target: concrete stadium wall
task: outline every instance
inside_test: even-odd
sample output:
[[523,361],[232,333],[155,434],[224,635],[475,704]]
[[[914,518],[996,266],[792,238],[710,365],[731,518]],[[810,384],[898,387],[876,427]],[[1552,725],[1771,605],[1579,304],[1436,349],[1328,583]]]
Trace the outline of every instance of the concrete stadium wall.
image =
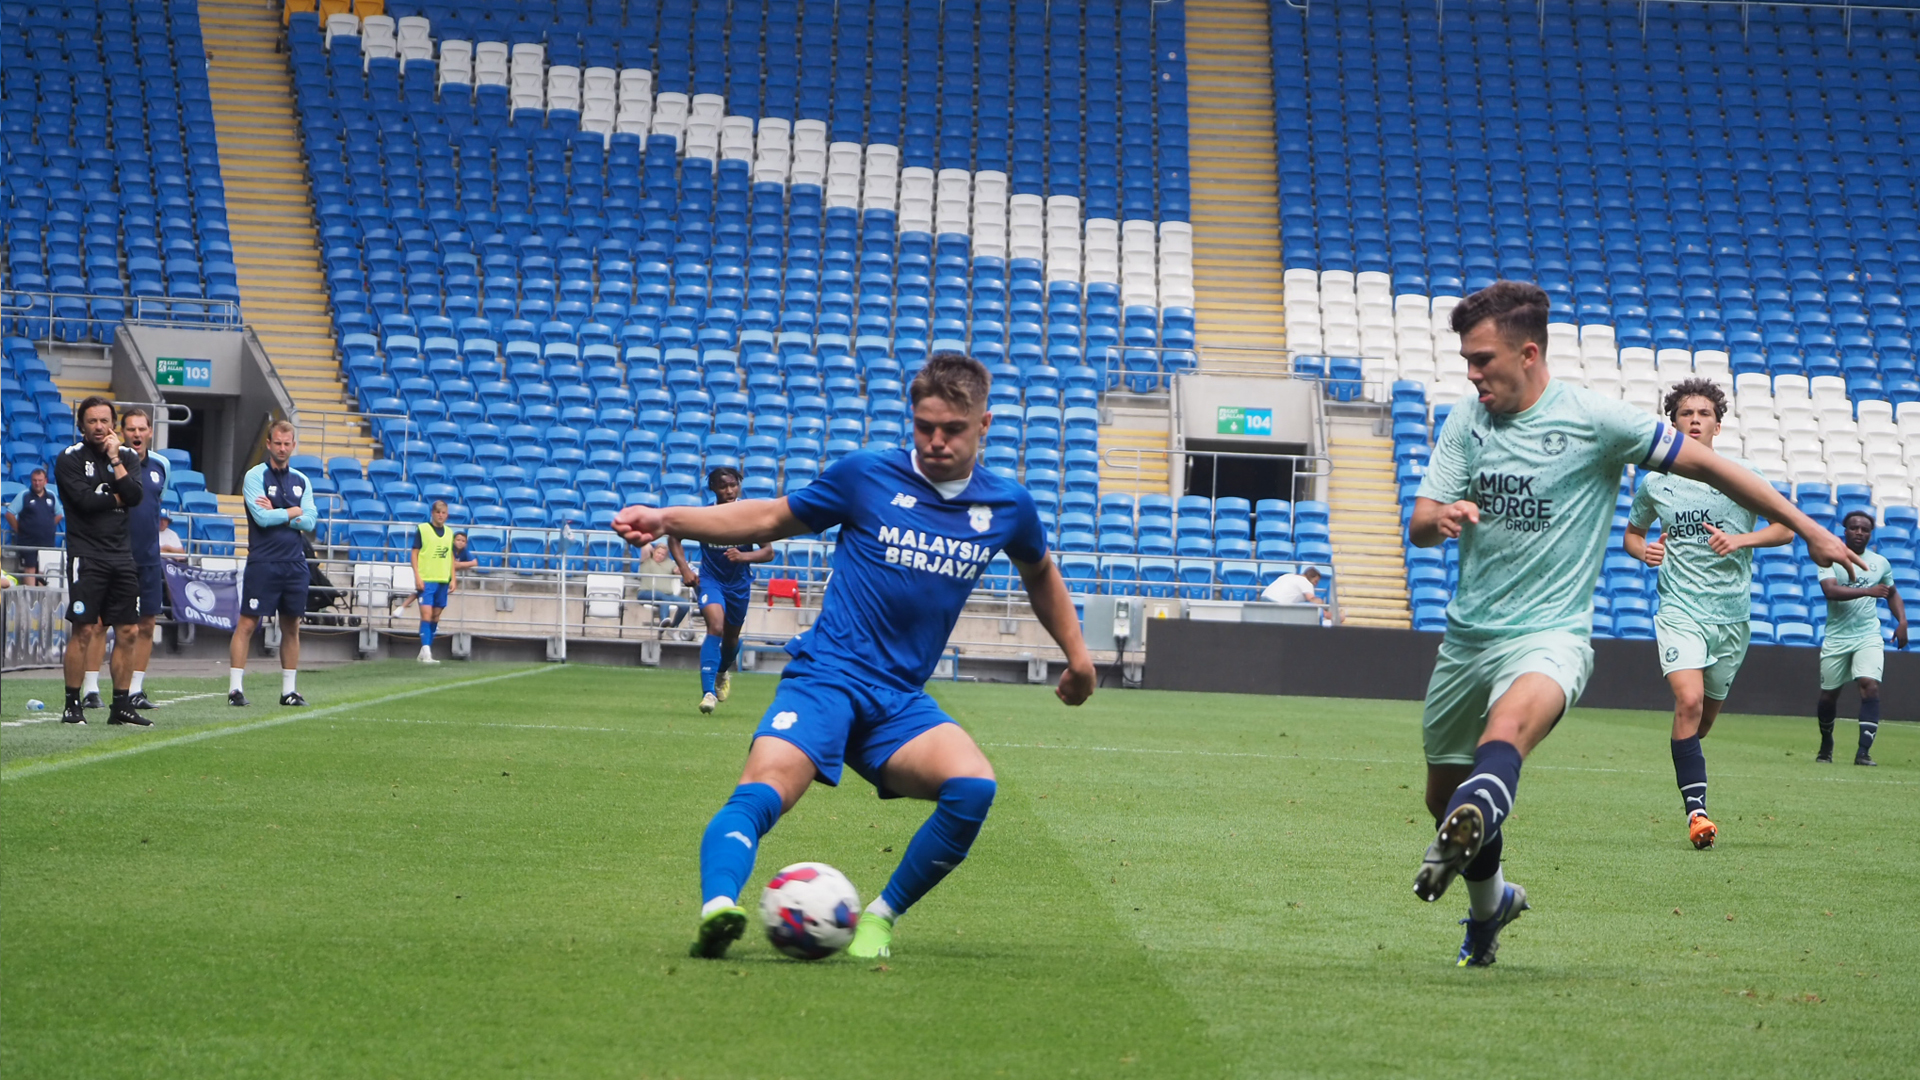
[[[1422,700],[1442,635],[1406,630],[1169,620],[1155,623],[1143,677],[1144,688],[1277,695]],[[1818,695],[1818,649],[1765,645],[1752,647],[1725,707],[1731,712],[1811,718]],[[1648,641],[1604,639],[1595,641],[1595,670],[1579,704],[1584,707],[1670,711],[1673,699],[1659,668],[1656,643]],[[1883,712],[1885,719],[1920,720],[1920,654],[1887,650]],[[1841,698],[1840,717],[1854,716],[1858,697],[1850,687]]]

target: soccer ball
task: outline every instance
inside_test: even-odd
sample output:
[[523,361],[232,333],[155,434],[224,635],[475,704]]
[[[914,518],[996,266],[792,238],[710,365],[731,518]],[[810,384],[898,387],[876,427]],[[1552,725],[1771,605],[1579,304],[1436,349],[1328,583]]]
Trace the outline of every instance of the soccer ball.
[[760,904],[768,940],[779,951],[795,959],[814,960],[828,957],[850,944],[860,912],[860,901],[854,886],[841,872],[824,864],[807,862],[784,867],[769,881]]

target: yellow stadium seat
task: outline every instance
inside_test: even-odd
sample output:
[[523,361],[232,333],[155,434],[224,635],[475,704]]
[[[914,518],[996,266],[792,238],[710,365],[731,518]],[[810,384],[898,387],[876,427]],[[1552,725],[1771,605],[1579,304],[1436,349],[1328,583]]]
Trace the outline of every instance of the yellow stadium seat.
[[285,0],[283,7],[283,25],[290,23],[291,15],[298,12],[317,12],[317,0]]
[[364,19],[373,16],[384,15],[384,0],[354,0],[353,7],[353,13]]
[[352,14],[350,0],[319,0],[318,10],[320,23],[324,28],[329,17],[338,14]]

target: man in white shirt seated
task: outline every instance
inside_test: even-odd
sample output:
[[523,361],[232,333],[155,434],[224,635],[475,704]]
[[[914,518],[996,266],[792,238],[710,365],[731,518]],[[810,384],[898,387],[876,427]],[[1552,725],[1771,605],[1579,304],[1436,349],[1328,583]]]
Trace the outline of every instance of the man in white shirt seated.
[[187,554],[182,538],[171,526],[170,515],[163,510],[158,517],[159,530],[158,541],[161,554],[164,558],[185,561]]
[[1326,604],[1316,596],[1316,588],[1321,576],[1319,568],[1310,566],[1302,573],[1284,574],[1273,581],[1261,594],[1261,599],[1268,602],[1283,604],[1311,604],[1325,609]]

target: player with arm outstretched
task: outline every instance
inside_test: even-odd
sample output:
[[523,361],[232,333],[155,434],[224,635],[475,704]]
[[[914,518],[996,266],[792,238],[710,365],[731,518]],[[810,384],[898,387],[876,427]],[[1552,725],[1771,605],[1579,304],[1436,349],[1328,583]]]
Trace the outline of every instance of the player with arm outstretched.
[[1720,490],[1751,511],[1786,524],[1805,538],[1816,562],[1859,565],[1861,560],[1777,493],[1764,479],[1623,402],[1551,379],[1546,363],[1548,296],[1534,285],[1503,280],[1465,299],[1451,316],[1476,394],[1454,408],[1439,434],[1408,530],[1413,545],[1430,548],[1452,538],[1460,542],[1460,578],[1426,698],[1422,727],[1428,766],[1426,799],[1438,831],[1415,877],[1414,891],[1422,900],[1437,901],[1457,875],[1467,877],[1470,901],[1460,965],[1492,964],[1500,930],[1528,907],[1524,889],[1506,884],[1501,873],[1502,825],[1512,811],[1522,761],[1577,700],[1591,669],[1592,590],[1602,563],[1623,466],[1675,472]]
[[[701,672],[703,695],[699,705],[701,713],[710,713],[729,696],[730,672],[738,657],[739,643],[751,597],[753,577],[752,565],[771,560],[777,552],[770,546],[701,544],[701,563],[697,573],[687,561],[680,536],[669,535],[668,550],[685,584],[694,589],[708,631],[701,648]],[[740,496],[743,474],[729,466],[718,466],[709,471],[708,486],[719,506],[735,502]]]
[[960,353],[935,353],[912,383],[914,445],[911,451],[864,451],[848,455],[811,484],[780,499],[740,501],[695,508],[628,507],[615,517],[614,529],[635,546],[667,534],[717,545],[761,543],[840,526],[831,586],[815,624],[790,650],[794,655],[755,734],[738,786],[707,828],[700,850],[703,909],[693,956],[719,958],[748,925],[740,900],[763,838],[816,780],[837,785],[846,763],[888,797],[935,801],[935,810],[914,836],[885,889],[860,918],[850,953],[865,959],[889,954],[895,920],[966,858],[996,793],[994,770],[976,744],[923,689],[974,586],[995,555],[1004,550],[1020,573],[1036,617],[1064,652],[1068,663],[1055,692],[1069,706],[1083,703],[1094,690],[1094,672],[1065,583],[1049,556],[1044,531],[1030,495],[1018,484],[974,465],[987,426],[988,376],[984,366]]
[[1818,576],[1828,604],[1828,619],[1821,652],[1821,690],[1817,714],[1821,740],[1816,762],[1832,763],[1834,725],[1840,691],[1849,680],[1857,684],[1860,695],[1859,734],[1855,765],[1877,766],[1870,753],[1878,728],[1884,648],[1878,617],[1878,601],[1885,599],[1895,620],[1894,643],[1903,650],[1908,642],[1908,629],[1903,602],[1893,578],[1890,563],[1878,553],[1867,550],[1875,525],[1873,515],[1857,510],[1847,514],[1842,523],[1847,548],[1867,564],[1867,572],[1850,582],[1841,582],[1831,566],[1822,566]]
[[[1632,504],[1624,545],[1628,554],[1657,569],[1660,606],[1654,625],[1663,672],[1674,694],[1675,706],[1670,748],[1691,842],[1699,850],[1713,847],[1719,830],[1707,813],[1707,772],[1700,741],[1709,733],[1748,650],[1752,548],[1790,544],[1793,531],[1776,523],[1756,530],[1756,515],[1720,491],[1684,476],[1654,474],[1642,482]],[[1723,391],[1709,379],[1682,380],[1665,398],[1664,409],[1675,431],[1711,449],[1728,405]],[[1660,539],[1648,542],[1648,530],[1657,519],[1663,527]]]

